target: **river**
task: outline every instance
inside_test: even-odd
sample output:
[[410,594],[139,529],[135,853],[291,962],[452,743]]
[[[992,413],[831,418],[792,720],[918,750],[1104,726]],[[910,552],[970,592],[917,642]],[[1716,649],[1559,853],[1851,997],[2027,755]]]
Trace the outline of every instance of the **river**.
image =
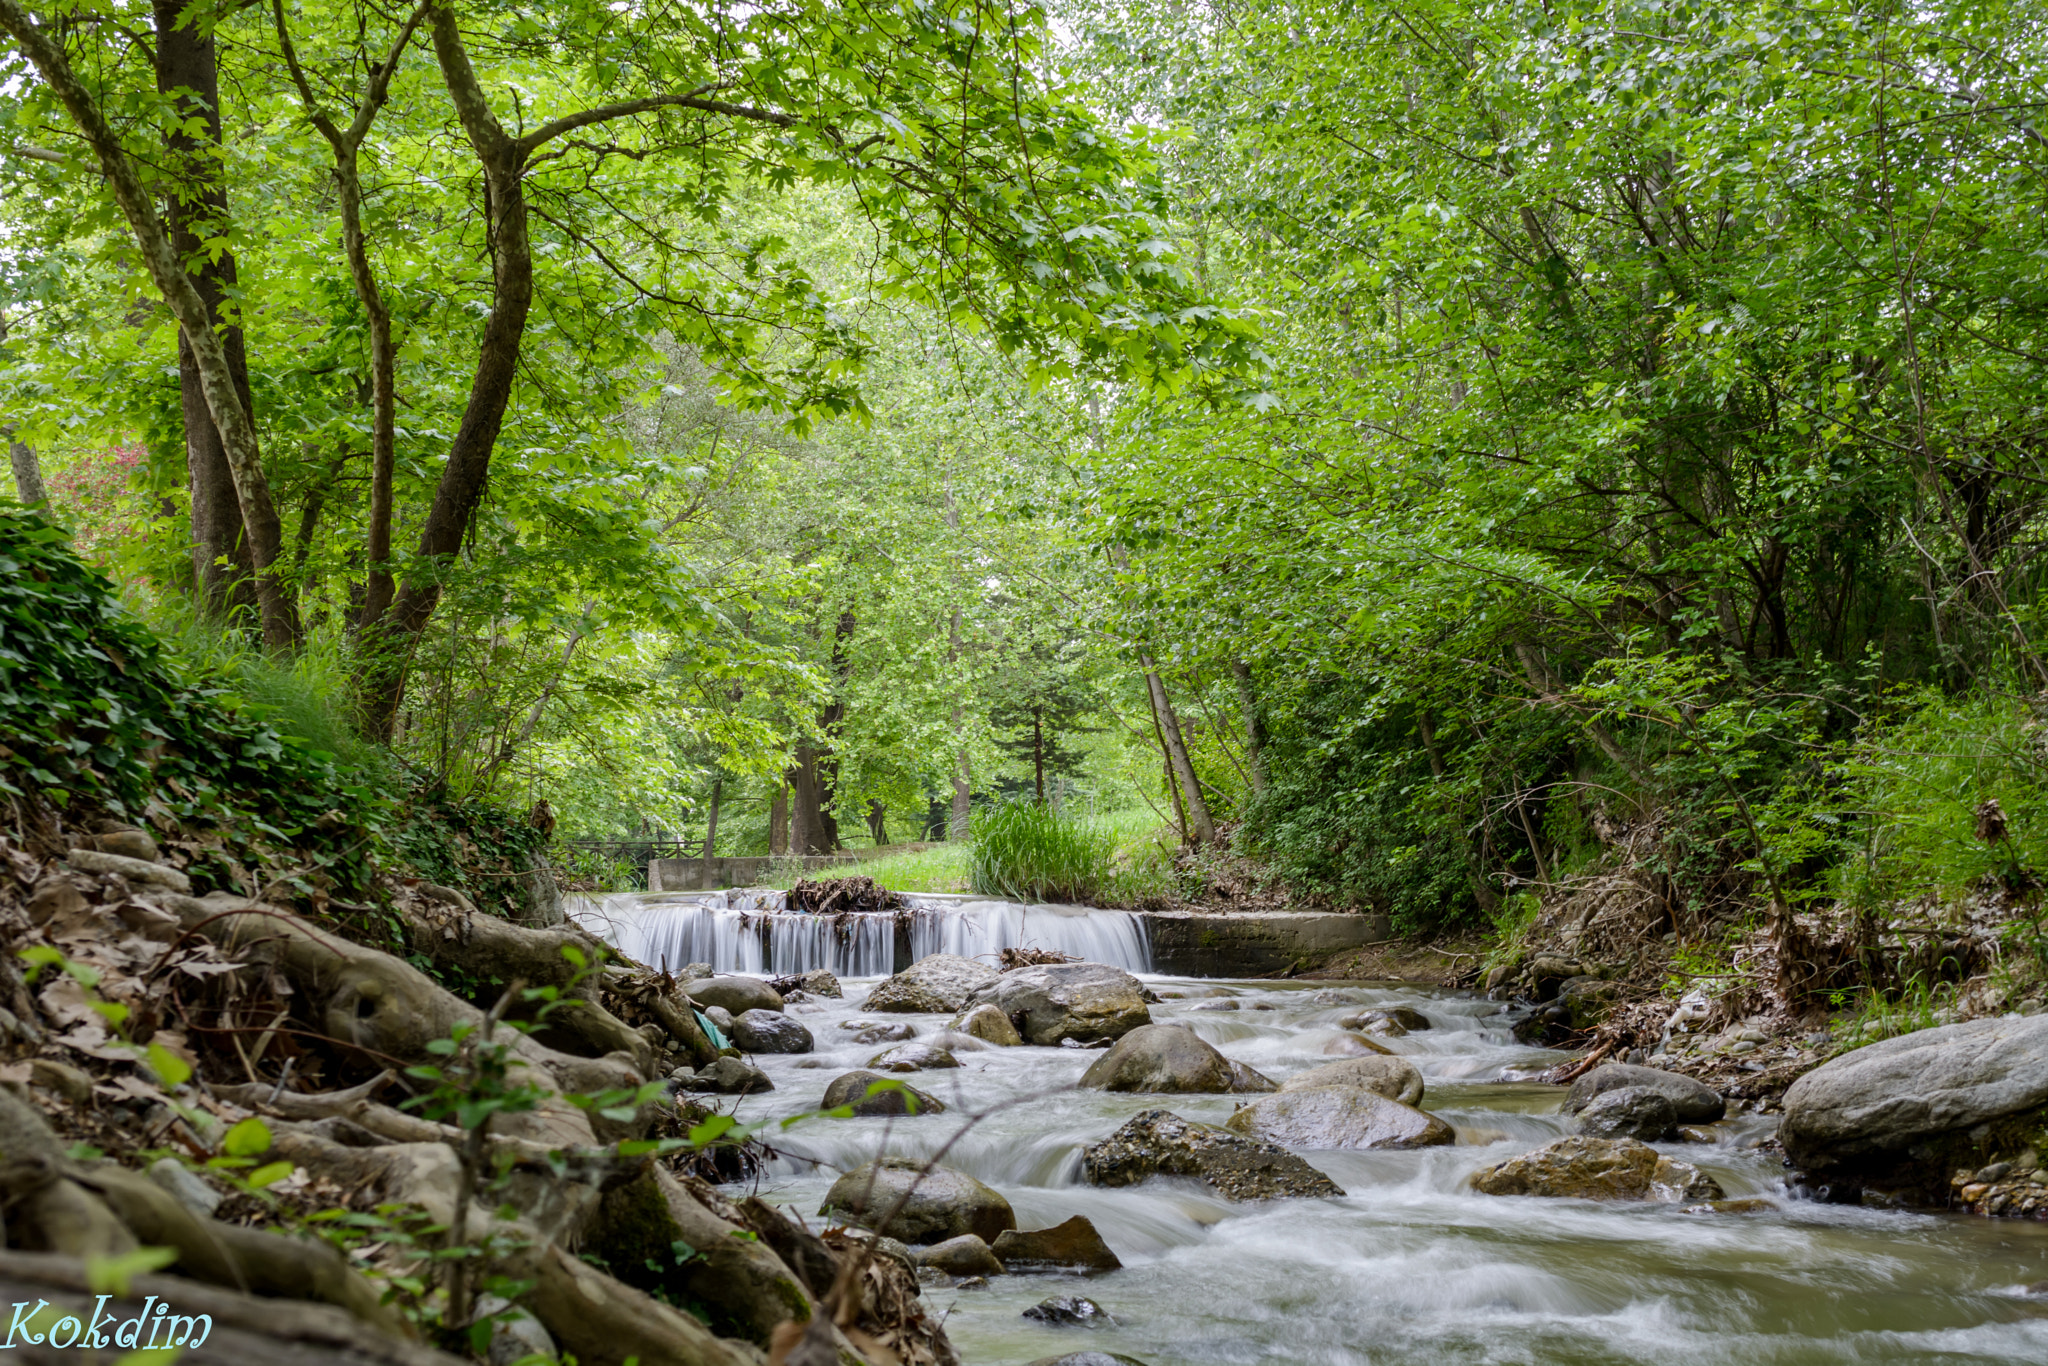
[[[952,1107],[945,1116],[811,1121],[764,1136],[787,1153],[760,1177],[761,1193],[819,1223],[815,1213],[835,1174],[883,1151],[924,1159],[956,1136],[966,1116],[993,1111],[956,1140],[944,1160],[1002,1191],[1027,1229],[1086,1214],[1126,1266],[1092,1281],[1044,1274],[993,1278],[988,1289],[926,1288],[969,1366],[1010,1366],[1081,1349],[1121,1353],[1153,1366],[1511,1363],[1630,1364],[2048,1362],[2048,1299],[2025,1297],[2022,1287],[2048,1279],[2048,1225],[1829,1207],[1788,1197],[1777,1158],[1755,1149],[1774,1121],[1739,1115],[1716,1126],[1716,1143],[1667,1146],[1714,1175],[1731,1196],[1769,1199],[1769,1213],[1689,1215],[1672,1206],[1477,1196],[1464,1186],[1469,1173],[1567,1132],[1559,1089],[1520,1081],[1563,1056],[1514,1043],[1498,1005],[1463,994],[1388,985],[1194,981],[1146,975],[1163,1000],[1153,1019],[1185,1023],[1220,1050],[1275,1079],[1323,1062],[1338,1019],[1367,1005],[1408,1004],[1425,1013],[1434,1027],[1385,1042],[1426,1076],[1424,1107],[1457,1127],[1459,1145],[1407,1152],[1303,1151],[1349,1193],[1342,1198],[1233,1205],[1190,1183],[1160,1181],[1112,1191],[1081,1184],[1080,1150],[1149,1107],[1220,1123],[1233,1109],[1232,1097],[1113,1095],[1072,1089],[1096,1052],[1031,1046],[959,1054],[964,1067],[905,1078]],[[792,1006],[819,1041],[813,1055],[757,1057],[778,1089],[740,1102],[742,1119],[778,1119],[816,1108],[827,1082],[890,1045],[855,1045],[841,1023],[858,1017],[910,1022],[925,1036],[945,1027],[944,1016],[860,1016],[868,981],[847,981],[847,1000]],[[1020,1311],[1052,1294],[1087,1294],[1118,1320],[1112,1327],[1047,1327],[1022,1318]],[[1192,1009],[1215,997],[1235,997],[1236,1012]]]

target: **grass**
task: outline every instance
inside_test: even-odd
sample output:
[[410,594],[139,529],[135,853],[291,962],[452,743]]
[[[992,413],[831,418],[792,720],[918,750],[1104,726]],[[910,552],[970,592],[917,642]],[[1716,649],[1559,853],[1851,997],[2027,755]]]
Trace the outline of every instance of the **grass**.
[[[1163,893],[1171,884],[1172,832],[1163,828],[1154,812],[1141,808],[1116,811],[1093,817],[1061,817],[1045,811],[1033,824],[1038,834],[1021,838],[1004,806],[977,811],[973,841],[939,843],[925,849],[865,860],[852,869],[896,891],[1020,896],[1029,900],[1074,900],[1107,905],[1129,904]],[[992,832],[1006,840],[1008,867],[984,864],[989,883],[976,885],[977,850],[990,847]],[[1055,828],[1065,833],[1069,877],[1061,878],[1057,858],[1049,862],[1047,835]],[[1048,897],[1029,889],[1057,886],[1066,891],[1084,891],[1077,897]],[[1090,851],[1078,866],[1071,860],[1076,835]],[[1028,852],[1037,861],[1027,870],[1013,862]],[[1076,871],[1086,872],[1085,889],[1070,875]],[[1024,888],[1017,892],[991,890],[992,885]]]
[[1117,844],[1115,834],[1098,821],[1066,816],[1034,802],[1016,801],[999,804],[978,813],[974,824],[969,883],[976,892],[1028,901],[1084,903],[1099,898],[1111,879]]
[[865,860],[846,871],[872,877],[878,883],[895,891],[912,892],[966,892],[970,890],[971,846],[964,842],[939,844],[927,849]]

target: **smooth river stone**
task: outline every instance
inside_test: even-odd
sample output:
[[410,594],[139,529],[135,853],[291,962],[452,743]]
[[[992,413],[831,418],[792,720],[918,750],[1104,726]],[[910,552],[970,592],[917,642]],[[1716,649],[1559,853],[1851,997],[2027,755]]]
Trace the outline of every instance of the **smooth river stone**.
[[892,1072],[907,1072],[958,1068],[963,1066],[951,1052],[924,1042],[915,1042],[901,1045],[877,1055],[868,1062],[870,1067]]
[[1344,1191],[1326,1175],[1279,1145],[1249,1139],[1217,1126],[1192,1122],[1164,1110],[1148,1110],[1136,1115],[1112,1135],[1083,1149],[1083,1175],[1090,1184],[1114,1187],[1133,1185],[1154,1176],[1192,1177],[1204,1181],[1227,1199],[1238,1201],[1291,1197],[1343,1196]]
[[903,1200],[888,1228],[879,1230],[906,1243],[930,1245],[970,1233],[989,1243],[1016,1226],[1016,1215],[1005,1197],[967,1174],[942,1166],[935,1166],[925,1175],[925,1164],[907,1158],[886,1158],[843,1174],[833,1185],[818,1213],[872,1228]]
[[960,1032],[998,1047],[1021,1046],[1025,1041],[1011,1020],[995,1004],[980,1004],[959,1014],[950,1024],[949,1030]]
[[1419,1106],[1424,1090],[1424,1079],[1418,1070],[1404,1058],[1369,1056],[1346,1059],[1313,1067],[1286,1078],[1279,1087],[1283,1093],[1327,1087],[1360,1087],[1406,1105]]
[[[886,1078],[875,1072],[857,1070],[833,1079],[822,1098],[822,1108],[833,1109],[843,1106],[851,1106],[853,1113],[860,1116],[899,1116],[913,1113],[912,1100],[917,1114],[936,1114],[945,1112],[945,1105],[932,1096],[895,1078]],[[868,1095],[870,1086],[881,1081],[892,1082],[890,1088]]]
[[861,1005],[865,1011],[905,1013],[958,1012],[976,993],[995,983],[999,975],[994,968],[967,957],[945,954],[931,954],[876,986]]
[[1121,1269],[1122,1264],[1087,1217],[1077,1215],[1051,1228],[1026,1232],[1012,1231],[1001,1234],[994,1244],[994,1255],[1008,1271],[1055,1269],[1074,1270],[1095,1274]]
[[1456,1131],[1441,1119],[1364,1088],[1329,1086],[1281,1093],[1256,1100],[1237,1110],[1225,1124],[1233,1132],[1294,1148],[1325,1149],[1401,1149],[1454,1144]]
[[1083,1044],[1116,1039],[1151,1022],[1142,984],[1124,970],[1095,962],[1030,966],[1005,973],[976,995],[976,1003],[992,1003],[1009,1017],[1029,1043],[1042,1046],[1058,1045],[1069,1040]]
[[1602,1200],[1658,1200],[1688,1203],[1725,1199],[1725,1193],[1716,1181],[1689,1164],[1665,1158],[1648,1145],[1632,1139],[1602,1139],[1576,1135],[1563,1138],[1474,1174],[1472,1185],[1483,1194],[1507,1196],[1521,1195]]
[[1183,1024],[1145,1025],[1123,1036],[1084,1073],[1078,1085],[1084,1089],[1132,1093],[1196,1093],[1267,1092],[1276,1089],[1273,1082],[1242,1064],[1235,1064]]
[[1325,1043],[1321,1051],[1325,1056],[1358,1057],[1370,1055],[1392,1056],[1394,1051],[1355,1033],[1342,1033]]
[[1586,1073],[1573,1082],[1562,1108],[1566,1114],[1577,1114],[1601,1093],[1626,1087],[1638,1087],[1656,1091],[1670,1101],[1678,1123],[1708,1123],[1721,1119],[1726,1113],[1725,1101],[1716,1091],[1685,1075],[1633,1064],[1606,1063]]
[[700,1010],[715,1006],[725,1009],[736,1018],[749,1010],[758,1009],[781,1012],[785,1004],[783,997],[764,981],[744,976],[715,976],[705,980],[686,982],[683,987],[685,993]]

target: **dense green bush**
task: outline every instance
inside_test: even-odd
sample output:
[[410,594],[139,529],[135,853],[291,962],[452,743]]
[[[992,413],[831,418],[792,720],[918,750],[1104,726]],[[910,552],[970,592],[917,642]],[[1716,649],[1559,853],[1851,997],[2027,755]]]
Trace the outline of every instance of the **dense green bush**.
[[1114,832],[1101,823],[1064,815],[1027,799],[997,803],[975,813],[969,883],[976,892],[1028,901],[1086,903],[1101,899],[1113,881],[1117,841]]
[[391,797],[374,773],[340,765],[333,755],[240,710],[219,680],[181,677],[177,663],[150,629],[120,602],[111,583],[72,553],[64,533],[33,512],[0,505],[0,794],[39,797],[59,809],[97,804],[139,821],[152,812],[217,831],[236,855],[289,846],[295,853],[293,876],[309,884],[320,875],[344,892],[366,885],[377,825],[391,812]]

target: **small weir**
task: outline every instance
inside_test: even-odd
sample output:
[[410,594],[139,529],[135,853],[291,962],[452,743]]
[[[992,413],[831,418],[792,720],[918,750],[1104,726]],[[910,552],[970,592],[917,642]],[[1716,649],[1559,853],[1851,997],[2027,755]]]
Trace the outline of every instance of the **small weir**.
[[845,978],[888,975],[933,952],[991,959],[1004,948],[1036,948],[1143,972],[1153,967],[1145,919],[1131,912],[1062,905],[1027,904],[959,895],[905,894],[906,908],[894,912],[818,914],[788,911],[784,893],[768,888],[700,893],[630,893],[572,899],[566,909],[577,922],[633,959],[671,971],[701,961],[717,972],[786,975],[824,967]]

